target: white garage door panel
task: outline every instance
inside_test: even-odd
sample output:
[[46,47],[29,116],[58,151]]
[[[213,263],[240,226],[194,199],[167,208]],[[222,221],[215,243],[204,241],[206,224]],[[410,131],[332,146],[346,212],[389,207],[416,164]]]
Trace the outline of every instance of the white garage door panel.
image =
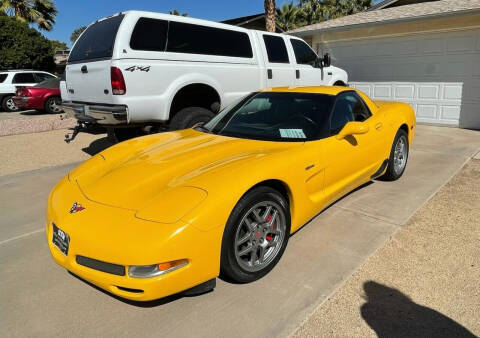
[[383,100],[400,101],[408,103],[414,108],[418,122],[445,124],[458,126],[462,97],[462,83],[423,83],[401,82],[350,82],[350,86],[364,92],[374,100]]
[[459,125],[467,128],[480,129],[480,28],[462,31],[416,34],[405,36],[348,41],[328,42],[319,45],[319,53],[329,52],[332,57],[332,63],[343,68],[348,72],[351,85],[363,91],[374,99],[403,101],[409,103],[414,107],[419,122]]

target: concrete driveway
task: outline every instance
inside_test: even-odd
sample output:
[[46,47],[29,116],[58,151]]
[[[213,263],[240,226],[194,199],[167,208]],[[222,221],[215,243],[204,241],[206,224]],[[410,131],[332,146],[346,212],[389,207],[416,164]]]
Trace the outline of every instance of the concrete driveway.
[[293,236],[281,261],[269,275],[253,284],[235,285],[218,280],[215,291],[201,296],[180,298],[176,297],[144,304],[133,304],[113,297],[72,276],[54,263],[49,254],[44,233],[44,210],[47,194],[56,181],[75,165],[66,165],[0,177],[0,281],[2,288],[0,295],[0,336],[51,336],[56,335],[79,336],[126,336],[131,335],[154,336],[285,336],[291,334],[314,309],[330,295],[377,249],[400,227],[442,186],[480,149],[480,133],[467,130],[426,126],[419,126],[407,169],[402,179],[396,182],[376,182],[359,189],[326,210]]

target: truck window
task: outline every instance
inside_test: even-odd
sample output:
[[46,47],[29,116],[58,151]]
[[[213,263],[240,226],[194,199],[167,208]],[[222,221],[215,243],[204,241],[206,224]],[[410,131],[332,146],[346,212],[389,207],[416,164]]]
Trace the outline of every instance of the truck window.
[[282,37],[270,35],[263,35],[263,37],[267,52],[269,63],[289,63],[288,53],[286,47],[284,40]]
[[145,18],[140,18],[134,28],[131,38],[130,43],[130,47],[135,50],[154,51],[164,51],[165,49],[166,40],[168,27],[168,21],[161,20],[157,19]]
[[3,83],[6,79],[8,75],[9,74],[0,74],[0,83]]
[[112,56],[116,35],[119,27],[123,19],[124,15],[119,15],[95,23],[89,27],[86,30],[75,44],[75,48],[71,51],[68,63],[84,61],[91,61],[97,59],[104,59],[111,58]]
[[13,78],[12,83],[15,84],[23,84],[36,83],[33,73],[17,73]]
[[318,57],[317,56],[309,46],[303,41],[296,39],[290,39],[293,48],[297,64],[305,64],[310,65],[313,67],[317,66],[318,61]]
[[252,58],[253,54],[250,40],[248,34],[242,32],[199,25],[171,21],[169,24],[167,46],[167,51],[171,52],[210,55],[233,57]]

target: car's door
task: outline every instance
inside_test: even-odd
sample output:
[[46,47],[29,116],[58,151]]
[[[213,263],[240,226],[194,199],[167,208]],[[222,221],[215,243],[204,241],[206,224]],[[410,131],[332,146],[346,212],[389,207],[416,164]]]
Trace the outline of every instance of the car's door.
[[302,40],[294,38],[290,38],[290,43],[294,52],[296,65],[295,66],[295,86],[313,86],[324,85],[328,83],[331,75],[324,71],[324,69],[320,67],[320,63],[317,54]]
[[[326,200],[330,203],[336,200],[359,185],[369,180],[371,176],[381,162],[376,148],[378,144],[375,137],[378,137],[376,128],[371,125],[373,121],[371,113],[367,106],[356,92],[352,91],[348,91],[339,94],[336,99],[330,119],[330,137],[323,140],[322,144],[325,172],[324,193]],[[364,124],[368,127],[368,131],[363,134],[350,135],[342,139],[338,139],[336,136],[345,126],[348,122],[359,122]]]
[[265,56],[266,80],[267,87],[294,86],[294,73],[286,45],[284,37],[279,35],[267,34],[262,33],[260,38],[263,52]]

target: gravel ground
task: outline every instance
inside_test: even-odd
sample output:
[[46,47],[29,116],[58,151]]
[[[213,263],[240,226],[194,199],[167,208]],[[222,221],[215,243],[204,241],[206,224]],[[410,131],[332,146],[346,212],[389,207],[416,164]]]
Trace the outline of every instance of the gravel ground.
[[480,225],[480,160],[473,159],[445,186],[426,204],[417,212],[415,216],[357,270],[343,286],[320,306],[316,310],[295,333],[295,337],[331,336],[342,337],[403,337],[436,336],[467,337],[480,334]]
[[6,136],[0,137],[0,176],[25,171],[37,169],[50,166],[55,166],[75,162],[83,161],[89,158],[94,154],[104,149],[110,145],[106,138],[105,134],[96,134],[80,133],[74,141],[69,144],[64,142],[64,135],[71,131],[67,129],[61,129],[46,132]]

